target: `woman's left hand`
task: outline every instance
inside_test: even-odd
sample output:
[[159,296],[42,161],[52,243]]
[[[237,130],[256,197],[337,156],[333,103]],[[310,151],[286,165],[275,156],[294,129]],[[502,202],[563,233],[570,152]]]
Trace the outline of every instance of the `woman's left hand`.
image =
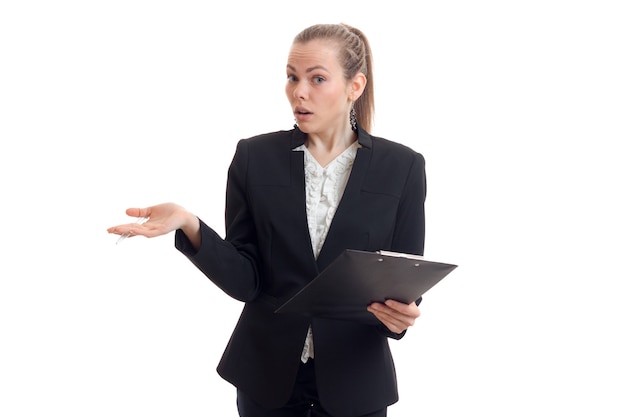
[[415,321],[420,315],[420,311],[416,303],[406,304],[393,300],[388,300],[383,303],[376,302],[369,305],[367,310],[372,313],[390,330],[395,333],[401,333],[406,330],[415,323]]

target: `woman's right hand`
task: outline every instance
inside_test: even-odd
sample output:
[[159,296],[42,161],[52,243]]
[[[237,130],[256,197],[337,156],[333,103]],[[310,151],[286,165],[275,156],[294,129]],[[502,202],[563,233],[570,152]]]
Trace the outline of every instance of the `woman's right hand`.
[[126,214],[132,217],[143,218],[149,218],[149,220],[143,223],[131,223],[114,226],[107,229],[109,233],[120,235],[125,235],[129,237],[140,235],[150,238],[160,236],[171,232],[180,229],[186,234],[196,249],[200,246],[200,223],[198,218],[184,208],[174,203],[165,203],[144,208],[130,208],[126,210]]

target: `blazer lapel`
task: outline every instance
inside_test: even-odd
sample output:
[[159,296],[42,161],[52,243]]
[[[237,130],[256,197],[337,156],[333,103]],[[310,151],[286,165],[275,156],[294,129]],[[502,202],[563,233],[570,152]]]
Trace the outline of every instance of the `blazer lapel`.
[[342,231],[337,225],[348,224],[352,221],[358,221],[358,216],[360,195],[363,183],[365,179],[372,156],[372,151],[371,146],[372,142],[369,134],[360,128],[359,129],[358,136],[361,147],[357,150],[357,154],[344,192],[332,221],[330,228],[317,260],[317,266],[320,271],[330,264],[342,250],[346,249],[347,242],[344,241]]
[[295,126],[289,149],[291,165],[290,170],[291,181],[290,188],[295,198],[294,201],[300,202],[294,212],[298,225],[302,225],[303,231],[297,231],[298,234],[302,233],[306,237],[308,244],[308,251],[307,255],[314,271],[316,276],[319,272],[312,247],[308,223],[306,208],[306,190],[304,168],[304,152],[300,151],[293,151],[293,149],[303,145],[306,139],[306,135]]

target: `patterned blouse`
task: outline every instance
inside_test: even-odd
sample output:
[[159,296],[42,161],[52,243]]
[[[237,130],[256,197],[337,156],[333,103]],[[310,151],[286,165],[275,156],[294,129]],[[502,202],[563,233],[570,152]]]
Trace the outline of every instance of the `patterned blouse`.
[[[346,186],[359,145],[356,141],[326,166],[323,168],[303,144],[292,151],[303,151],[306,189],[306,207],[308,224],[312,247],[316,258],[319,254],[323,245],[334,216]],[[304,363],[314,357],[312,327],[309,328],[301,358]]]

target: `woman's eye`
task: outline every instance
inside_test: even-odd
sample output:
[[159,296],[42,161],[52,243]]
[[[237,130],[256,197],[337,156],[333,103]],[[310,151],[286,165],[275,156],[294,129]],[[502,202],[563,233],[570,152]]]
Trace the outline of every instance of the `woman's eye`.
[[293,75],[287,75],[287,80],[291,82],[297,81],[297,78]]
[[313,82],[316,84],[320,84],[324,82],[326,80],[322,77],[318,76],[313,78]]

